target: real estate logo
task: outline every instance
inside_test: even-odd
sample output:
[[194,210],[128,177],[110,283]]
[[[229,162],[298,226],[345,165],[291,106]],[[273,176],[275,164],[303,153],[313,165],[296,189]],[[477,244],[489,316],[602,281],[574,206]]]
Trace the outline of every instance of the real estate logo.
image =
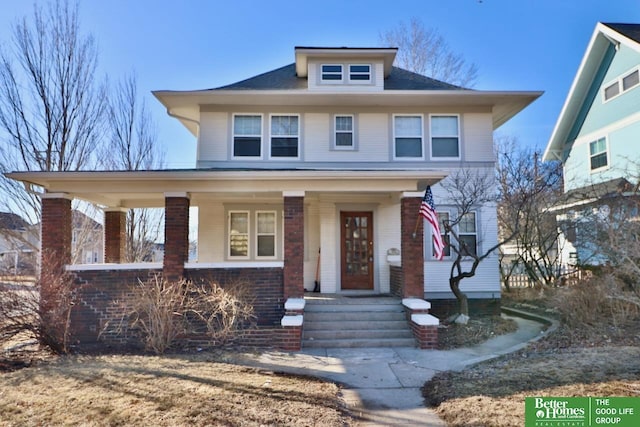
[[569,398],[557,397],[532,397],[525,399],[525,427],[581,427],[602,426],[635,427],[640,426],[640,398],[630,397],[597,398],[585,397],[573,397]]

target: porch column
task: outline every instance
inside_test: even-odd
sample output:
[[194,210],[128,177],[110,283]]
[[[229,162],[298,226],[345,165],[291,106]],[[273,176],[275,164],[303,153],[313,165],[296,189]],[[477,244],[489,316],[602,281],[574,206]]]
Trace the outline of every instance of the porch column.
[[[413,297],[424,298],[424,230],[422,217],[419,217],[419,209],[423,195],[416,196],[416,193],[403,193],[401,201],[401,268],[403,277],[402,290],[402,294],[403,298]],[[415,229],[417,221],[420,221],[416,231]]]
[[46,273],[60,273],[64,270],[64,266],[71,263],[72,220],[71,205],[71,199],[67,194],[61,193],[46,193],[41,196],[41,205],[42,209],[41,216],[41,278]]
[[120,263],[125,260],[126,248],[126,220],[127,210],[120,208],[110,208],[105,210],[104,214],[105,218],[104,221],[105,225],[104,230],[104,263]]
[[163,273],[164,278],[171,281],[181,279],[184,274],[184,264],[188,260],[189,242],[189,214],[190,200],[187,193],[165,193],[165,215]]
[[289,298],[303,298],[304,294],[304,191],[292,191],[288,192],[283,192],[284,200],[284,291],[284,296],[285,300]]

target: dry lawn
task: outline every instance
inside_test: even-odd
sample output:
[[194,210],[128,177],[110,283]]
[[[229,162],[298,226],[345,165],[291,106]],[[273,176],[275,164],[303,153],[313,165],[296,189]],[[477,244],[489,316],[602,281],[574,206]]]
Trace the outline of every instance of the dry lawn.
[[211,355],[163,357],[131,356],[62,357],[52,361],[35,364],[30,367],[0,374],[0,426],[73,425],[97,426],[140,425],[157,426],[285,426],[342,426],[350,424],[350,418],[343,405],[339,388],[334,384],[315,379],[281,374],[241,367],[215,361]]
[[[543,396],[562,396],[566,397],[629,396],[640,397],[640,320],[632,320],[615,326],[603,319],[597,326],[570,327],[562,324],[556,332],[518,352],[480,364],[460,372],[446,372],[437,375],[422,388],[427,405],[436,407],[437,414],[451,426],[484,426],[489,427],[524,426],[524,397]],[[549,316],[555,313],[547,298],[538,299],[538,295],[526,301],[510,301],[510,305],[531,311],[537,311]]]

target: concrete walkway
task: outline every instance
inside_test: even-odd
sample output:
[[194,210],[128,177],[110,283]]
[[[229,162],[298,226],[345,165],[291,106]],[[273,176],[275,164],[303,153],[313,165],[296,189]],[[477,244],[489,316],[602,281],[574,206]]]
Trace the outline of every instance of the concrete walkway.
[[438,372],[450,370],[461,370],[470,365],[518,350],[530,341],[540,338],[545,325],[519,317],[511,317],[519,324],[516,332],[496,337],[475,346],[446,351],[409,348],[304,349],[297,353],[269,352],[257,354],[236,354],[234,358],[236,363],[275,371],[307,375],[323,378],[342,384],[345,400],[355,415],[361,418],[357,426],[446,426],[433,410],[424,406],[420,388]]

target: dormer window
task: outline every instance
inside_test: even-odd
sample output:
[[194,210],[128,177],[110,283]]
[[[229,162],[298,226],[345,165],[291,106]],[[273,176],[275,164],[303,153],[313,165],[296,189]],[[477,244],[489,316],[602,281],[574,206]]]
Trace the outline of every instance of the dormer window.
[[349,66],[349,82],[371,82],[371,65],[367,64],[353,64]]
[[323,64],[321,67],[321,80],[324,82],[338,82],[343,80],[343,66],[339,64]]

